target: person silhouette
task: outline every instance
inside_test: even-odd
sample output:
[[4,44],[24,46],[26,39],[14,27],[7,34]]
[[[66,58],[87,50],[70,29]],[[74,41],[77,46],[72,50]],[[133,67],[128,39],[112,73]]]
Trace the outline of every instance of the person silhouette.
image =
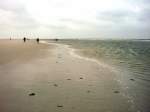
[[39,43],[39,38],[36,39],[37,43]]
[[23,41],[26,42],[26,37],[25,38],[24,36]]

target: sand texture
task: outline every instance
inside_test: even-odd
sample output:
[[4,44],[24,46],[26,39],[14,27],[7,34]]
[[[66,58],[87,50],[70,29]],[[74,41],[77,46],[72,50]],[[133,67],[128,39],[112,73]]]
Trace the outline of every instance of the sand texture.
[[0,41],[0,112],[129,112],[133,111],[130,103],[126,97],[123,97],[121,88],[120,87],[115,79],[115,74],[112,70],[107,67],[98,64],[93,61],[87,60],[83,58],[79,58],[71,53],[71,49],[64,45],[46,44],[42,43],[38,44],[31,40],[24,44],[21,40],[15,41],[15,40]]

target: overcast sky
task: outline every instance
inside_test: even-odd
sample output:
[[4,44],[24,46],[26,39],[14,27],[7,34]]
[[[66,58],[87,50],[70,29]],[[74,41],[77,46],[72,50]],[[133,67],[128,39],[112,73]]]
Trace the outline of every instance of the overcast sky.
[[13,37],[21,38],[24,36],[30,37],[51,38],[59,37],[64,38],[120,38],[124,39],[129,38],[150,38],[150,0],[0,0],[0,38],[4,38]]

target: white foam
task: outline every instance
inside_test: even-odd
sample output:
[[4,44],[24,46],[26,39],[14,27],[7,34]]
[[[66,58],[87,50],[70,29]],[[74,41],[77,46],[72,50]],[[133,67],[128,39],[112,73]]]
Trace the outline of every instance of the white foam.
[[85,60],[94,62],[98,64],[99,66],[110,69],[112,72],[118,73],[118,72],[114,67],[110,66],[109,65],[99,61],[93,58],[90,58],[78,55],[76,52],[76,49],[70,48],[70,54],[75,57],[77,58],[84,59]]
[[99,66],[110,69],[112,72],[118,73],[118,71],[113,67],[107,64],[101,62],[93,58],[89,58],[87,57],[81,56],[76,53],[76,49],[71,48],[70,45],[62,44],[58,43],[60,44],[54,43],[50,43],[45,41],[41,41],[41,43],[47,44],[51,44],[59,46],[62,45],[69,50],[70,55],[76,58],[82,59],[87,61],[91,61],[97,63]]

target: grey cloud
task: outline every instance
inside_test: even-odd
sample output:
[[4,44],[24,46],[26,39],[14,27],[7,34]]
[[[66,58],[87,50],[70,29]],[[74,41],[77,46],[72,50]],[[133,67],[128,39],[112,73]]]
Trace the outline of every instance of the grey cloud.
[[144,6],[142,5],[146,6],[150,5],[150,0],[128,0],[129,3],[133,3],[134,6],[135,4],[138,5]]
[[1,27],[0,27],[1,29],[5,29],[6,28],[16,30],[14,29],[19,30],[23,30],[27,29],[25,30],[36,28],[38,27],[38,23],[30,16],[26,10],[25,6],[21,2],[14,0],[4,0],[0,2],[0,8],[1,10],[11,12],[11,13],[13,16],[13,18],[8,18],[12,23],[13,24],[1,23]]
[[[63,23],[62,25],[58,24],[56,25],[46,24],[42,24],[38,22],[27,13],[25,5],[20,2],[15,0],[3,0],[1,1],[0,2],[0,9],[12,12],[13,15],[14,13],[14,18],[11,18],[12,24],[2,24],[0,25],[1,33],[0,31],[0,36],[7,36],[10,34],[7,32],[13,32],[17,34],[19,33],[17,32],[34,32],[35,34],[44,35],[50,35],[58,37],[76,37],[74,38],[83,37],[98,37],[124,37],[128,38],[132,37],[143,38],[150,36],[150,31],[149,33],[150,25],[150,0],[127,0],[131,5],[140,7],[142,9],[141,12],[135,12],[127,8],[128,9],[115,10],[111,10],[97,13],[96,20],[99,21],[95,23],[91,20],[92,21],[87,21],[72,19],[64,18],[66,19],[60,19],[59,21]],[[69,28],[66,24],[72,24],[76,25],[80,27],[85,26],[79,30]],[[41,32],[41,30],[46,31],[46,33]]]
[[4,10],[16,12],[20,13],[18,12],[23,13],[21,12],[25,10],[24,4],[21,3],[21,2],[14,0],[2,0],[0,3],[0,8]]
[[38,27],[39,23],[35,21],[32,17],[29,16],[31,15],[27,15],[29,14],[25,12],[20,14],[19,15],[18,13],[14,19],[15,24],[16,22],[16,27],[24,29],[27,29],[25,28],[29,29]]
[[149,23],[150,25],[150,9],[144,9],[142,13],[142,14],[139,15],[139,20],[143,22]]
[[129,23],[132,21],[137,22],[138,20],[138,16],[140,16],[136,13],[132,11],[128,10],[122,10],[118,11],[114,10],[115,11],[108,11],[102,12],[98,14],[97,19],[101,21],[101,20],[104,21],[110,22],[116,24],[117,22],[118,25],[121,24],[119,25]]
[[1,24],[1,28],[4,27],[8,26],[12,28],[16,28],[17,29],[18,27],[19,30],[23,29],[28,28],[28,29],[37,27],[38,25],[38,23],[31,17],[30,17],[26,11],[21,12],[23,13],[19,13],[11,11],[10,11],[13,16],[12,18],[7,18],[11,23],[12,24],[8,23],[0,23]]
[[[99,12],[97,18],[99,20],[107,21],[109,22],[121,24],[127,23],[136,22],[139,24],[144,24],[141,22],[147,22],[149,25],[150,21],[149,22],[150,18],[149,20],[150,16],[150,0],[128,0],[128,4],[130,4],[130,5],[133,9],[135,8],[135,10],[134,10],[128,9],[128,8],[124,10],[125,9],[115,10],[111,10],[103,12]],[[140,11],[138,11],[140,12],[136,11],[136,8],[139,8]]]

